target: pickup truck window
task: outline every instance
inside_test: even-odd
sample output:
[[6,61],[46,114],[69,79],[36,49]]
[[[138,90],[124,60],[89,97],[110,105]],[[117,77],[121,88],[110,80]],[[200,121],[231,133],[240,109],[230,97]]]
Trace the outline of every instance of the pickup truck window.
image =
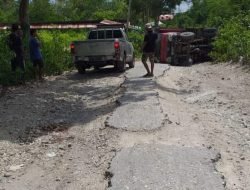
[[103,30],[99,30],[101,31],[98,31],[98,39],[105,39],[105,32]]
[[109,39],[113,38],[113,31],[111,30],[107,30],[106,33],[106,38]]
[[89,38],[87,38],[91,40],[94,39],[106,39],[121,38],[125,38],[126,40],[126,35],[124,34],[123,33],[121,30],[94,30],[89,33]]
[[97,39],[97,31],[91,31],[89,35],[89,39]]
[[114,38],[123,38],[122,32],[119,30],[114,30],[113,33]]

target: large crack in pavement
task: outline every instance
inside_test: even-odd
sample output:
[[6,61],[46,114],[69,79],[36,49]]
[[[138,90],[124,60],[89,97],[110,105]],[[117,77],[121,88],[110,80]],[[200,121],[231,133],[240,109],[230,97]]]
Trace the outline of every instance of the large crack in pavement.
[[[166,121],[166,117],[163,112],[159,100],[159,96],[156,90],[156,81],[153,79],[138,77],[139,72],[143,73],[141,66],[127,72],[127,77],[123,85],[126,89],[124,94],[118,101],[120,106],[115,110],[107,120],[106,124],[107,126],[128,131],[150,131],[158,129],[162,127]],[[162,70],[161,72],[160,69],[157,69],[157,74],[158,76],[162,74]],[[164,71],[167,68],[161,67]]]
[[[121,147],[119,152],[116,152],[116,156],[112,160],[110,167],[108,170],[109,190],[121,190],[130,189],[134,190],[147,189],[191,189],[198,190],[202,189],[207,190],[223,190],[225,183],[223,176],[216,170],[216,163],[220,154],[202,147],[185,147],[161,144],[155,140],[147,143],[144,143],[139,141],[130,147]],[[164,113],[159,100],[159,95],[157,91],[157,79],[164,77],[169,69],[161,65],[157,65],[158,69],[156,80],[137,78],[139,72],[144,68],[140,67],[133,70],[128,71],[126,80],[124,84],[126,90],[124,94],[118,101],[119,106],[107,119],[105,123],[107,127],[111,127],[129,135],[135,132],[135,136],[144,133],[150,134],[162,130],[162,127],[172,123],[167,114]]]

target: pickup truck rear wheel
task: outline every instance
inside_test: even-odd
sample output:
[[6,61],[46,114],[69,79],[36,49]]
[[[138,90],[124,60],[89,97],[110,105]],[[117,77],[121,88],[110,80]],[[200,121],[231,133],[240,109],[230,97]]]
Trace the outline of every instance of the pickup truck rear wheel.
[[119,73],[120,72],[124,72],[126,69],[126,57],[124,54],[123,59],[124,60],[117,62],[117,63],[116,67]]
[[80,74],[84,74],[86,70],[84,67],[77,67],[78,73]]
[[132,60],[132,61],[127,64],[129,64],[129,68],[134,68],[135,66],[135,59],[134,54]]
[[100,69],[100,67],[96,66],[94,66],[94,70],[97,71],[101,70]]

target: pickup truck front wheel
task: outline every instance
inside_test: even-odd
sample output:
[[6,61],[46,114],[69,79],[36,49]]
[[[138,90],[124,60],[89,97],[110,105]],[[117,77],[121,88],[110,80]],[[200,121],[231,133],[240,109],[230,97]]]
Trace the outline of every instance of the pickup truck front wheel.
[[84,74],[86,70],[84,67],[79,66],[78,68],[77,66],[78,73],[80,74]]

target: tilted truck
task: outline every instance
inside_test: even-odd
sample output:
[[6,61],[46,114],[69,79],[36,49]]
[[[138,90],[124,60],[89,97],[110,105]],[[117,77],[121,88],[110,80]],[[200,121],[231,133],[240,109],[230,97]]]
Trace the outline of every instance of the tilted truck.
[[124,72],[128,63],[130,68],[133,68],[135,63],[134,64],[135,59],[134,50],[132,43],[128,41],[127,35],[123,29],[119,28],[100,28],[98,29],[94,29],[89,32],[88,39],[84,41],[73,41],[71,44],[71,52],[73,56],[73,61],[79,73],[83,74],[87,68],[93,67],[96,69],[109,65],[113,65],[119,72]]
[[213,42],[217,34],[217,28],[198,28],[176,29],[171,29],[167,28],[165,29],[160,29],[158,35],[157,49],[156,56],[160,62],[165,63],[169,63],[173,65],[185,65],[187,66],[193,63],[197,63],[211,60],[210,53],[213,47]]

